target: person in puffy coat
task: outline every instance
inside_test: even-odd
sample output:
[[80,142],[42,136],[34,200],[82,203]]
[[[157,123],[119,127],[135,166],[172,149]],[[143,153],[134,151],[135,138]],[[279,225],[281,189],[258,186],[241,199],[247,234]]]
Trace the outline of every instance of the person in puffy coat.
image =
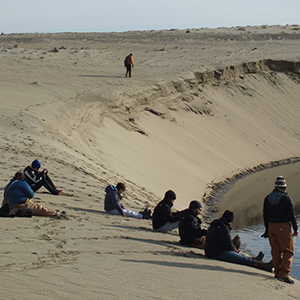
[[178,228],[179,222],[182,217],[188,212],[188,209],[182,211],[176,212],[172,212],[171,208],[172,208],[173,205],[176,198],[176,195],[174,191],[170,190],[168,190],[165,194],[163,199],[158,203],[154,210],[152,218],[152,225],[154,230],[165,233],[174,229]]
[[273,266],[272,261],[265,263],[261,261],[262,257],[260,252],[259,256],[255,258],[249,257],[239,252],[239,251],[234,244],[230,234],[231,228],[229,223],[233,222],[234,216],[233,212],[226,210],[220,219],[217,219],[212,222],[206,234],[205,247],[205,255],[209,258],[211,258],[223,261],[249,266],[264,270],[272,273]]
[[110,185],[105,188],[105,190],[106,196],[105,194],[104,208],[105,212],[115,215],[120,215],[126,217],[130,217],[140,219],[150,219],[151,217],[151,210],[150,210],[146,208],[144,211],[138,212],[133,211],[125,208],[121,203],[122,195],[126,188],[124,183],[119,182],[116,186],[114,185]]
[[26,181],[23,172],[19,171],[15,175],[11,181],[7,185],[4,190],[4,198],[3,203],[6,199],[12,204],[19,210],[32,210],[32,215],[41,216],[48,216],[63,217],[67,214],[64,212],[60,213],[60,212],[48,209],[37,203],[30,200],[34,197],[34,192]]
[[[272,255],[275,272],[275,278],[286,283],[293,284],[294,282],[289,276],[291,270],[294,252],[293,236],[299,236],[298,227],[295,214],[294,207],[291,197],[287,194],[286,189],[287,186],[286,181],[282,176],[278,176],[275,181],[274,189],[270,194],[265,197],[264,202],[263,212],[265,228],[265,232],[261,237],[269,238],[269,242],[271,247],[271,255]],[[294,229],[292,234],[291,227]]]
[[186,215],[183,216],[179,223],[179,227],[180,243],[186,246],[194,247],[204,249],[205,243],[205,237],[207,230],[201,228],[202,222],[198,216],[200,214],[202,206],[199,201],[194,200],[189,203],[189,209]]

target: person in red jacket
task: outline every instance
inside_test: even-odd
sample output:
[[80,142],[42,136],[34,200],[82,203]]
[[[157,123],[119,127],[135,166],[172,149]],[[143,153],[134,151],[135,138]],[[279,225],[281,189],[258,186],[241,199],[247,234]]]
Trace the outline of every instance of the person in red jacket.
[[134,68],[133,56],[131,53],[125,58],[124,62],[125,68],[126,66],[126,71],[125,75],[127,78],[128,74],[130,78],[131,76],[131,72],[132,68]]

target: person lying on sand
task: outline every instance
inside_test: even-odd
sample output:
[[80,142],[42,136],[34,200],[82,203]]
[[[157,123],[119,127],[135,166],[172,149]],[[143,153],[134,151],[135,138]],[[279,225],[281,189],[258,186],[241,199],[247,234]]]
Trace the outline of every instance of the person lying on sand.
[[198,216],[200,214],[202,206],[200,202],[196,200],[190,202],[188,211],[179,222],[179,228],[180,242],[182,245],[204,249],[205,241],[205,237],[207,230],[201,228],[202,222]]
[[27,166],[24,170],[24,172],[25,178],[28,183],[34,192],[35,192],[43,186],[52,194],[55,195],[59,195],[63,192],[62,191],[57,189],[48,175],[48,169],[44,169],[41,171],[38,170],[41,168],[41,164],[37,159],[32,162],[31,166]]
[[153,213],[152,220],[153,229],[157,231],[165,233],[174,229],[178,228],[179,222],[182,217],[187,213],[188,213],[188,209],[182,211],[176,212],[172,212],[171,209],[176,199],[176,195],[174,191],[170,190],[168,190],[165,194],[163,199],[159,202],[155,208]]
[[34,193],[30,186],[25,180],[25,176],[22,171],[18,171],[13,178],[5,188],[4,191],[4,202],[6,197],[8,197],[8,201],[15,206],[15,208],[19,210],[23,210],[28,209],[32,211],[32,215],[41,216],[48,216],[63,217],[67,214],[64,212],[60,213],[58,212],[44,207],[39,204],[35,203],[30,200],[34,197]]
[[217,219],[212,222],[206,234],[205,247],[205,255],[209,258],[211,258],[228,262],[250,266],[270,272],[272,272],[273,267],[272,260],[268,263],[264,263],[264,262],[257,259],[262,259],[261,254],[260,257],[254,258],[249,257],[239,252],[233,242],[230,235],[230,229],[231,231],[230,223],[233,222],[234,216],[233,212],[226,210],[220,219]]
[[125,184],[120,182],[115,186],[116,185],[110,185],[105,188],[105,193],[104,210],[108,213],[114,215],[121,215],[125,217],[130,217],[140,219],[150,219],[151,217],[151,210],[146,208],[144,211],[138,212],[132,211],[128,209],[124,209],[126,208],[121,204],[122,194],[126,189]]

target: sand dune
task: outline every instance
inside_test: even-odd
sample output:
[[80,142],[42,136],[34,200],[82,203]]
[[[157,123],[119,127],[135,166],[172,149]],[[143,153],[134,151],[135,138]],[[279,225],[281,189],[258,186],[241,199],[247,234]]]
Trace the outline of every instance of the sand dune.
[[[0,266],[2,283],[5,299],[57,299],[155,299],[194,298],[215,299],[221,296],[225,299],[241,298],[287,299],[298,298],[300,285],[289,287],[272,279],[272,275],[254,269],[208,260],[201,250],[192,250],[179,245],[177,232],[165,235],[153,232],[149,221],[128,219],[104,215],[103,210],[104,187],[122,180],[129,187],[123,200],[125,206],[138,210],[149,204],[152,209],[168,189],[176,190],[177,197],[175,209],[185,208],[192,199],[202,200],[204,207],[203,217],[209,222],[215,203],[210,200],[217,186],[236,176],[272,166],[274,162],[300,157],[299,122],[300,64],[299,48],[300,28],[298,25],[268,26],[113,33],[10,34],[0,36],[1,87],[0,138],[0,185],[1,191],[16,171],[23,168],[37,157],[48,170],[55,183],[65,191],[61,196],[51,196],[43,190],[36,193],[35,201],[54,209],[67,210],[69,220],[55,220],[43,218],[0,220],[3,229]],[[123,59],[132,51],[135,64],[132,78],[124,78]],[[245,207],[246,199],[243,205],[236,201],[230,203],[237,210]],[[250,218],[257,218],[261,213],[257,207]]]

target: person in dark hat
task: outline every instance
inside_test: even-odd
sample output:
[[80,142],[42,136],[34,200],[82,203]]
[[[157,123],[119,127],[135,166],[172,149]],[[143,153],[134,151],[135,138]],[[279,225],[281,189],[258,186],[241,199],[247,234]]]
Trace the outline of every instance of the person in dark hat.
[[35,192],[41,188],[42,186],[46,188],[51,194],[56,195],[60,195],[62,192],[62,190],[58,190],[48,175],[48,170],[44,169],[40,172],[41,164],[36,158],[31,164],[31,165],[26,167],[24,170],[25,179],[32,189]]
[[151,219],[151,210],[147,208],[146,207],[143,211],[137,212],[133,211],[126,208],[121,204],[121,200],[126,189],[126,187],[124,183],[120,182],[115,185],[108,185],[105,189],[105,195],[104,208],[106,213],[113,215],[120,215],[124,217],[130,217],[140,219]]
[[182,211],[176,212],[172,212],[171,208],[174,204],[175,198],[176,200],[176,195],[174,191],[170,190],[168,190],[165,194],[163,199],[158,203],[154,210],[152,217],[152,221],[153,229],[157,231],[165,233],[174,229],[178,228],[179,223],[180,219],[184,216],[184,214],[188,212],[188,209]]
[[198,200],[194,200],[190,202],[189,207],[187,214],[183,216],[179,223],[179,228],[180,242],[182,245],[204,249],[205,241],[205,237],[207,230],[202,229],[201,226],[202,222],[198,216],[201,212],[202,205]]
[[[263,214],[265,227],[265,231],[262,237],[269,238],[269,242],[271,247],[271,254],[273,259],[273,263],[275,271],[275,278],[293,285],[294,281],[290,278],[290,274],[294,253],[293,236],[298,236],[299,233],[293,203],[291,197],[286,192],[286,188],[287,186],[286,181],[282,176],[278,176],[275,181],[274,190],[264,199]],[[293,229],[293,235],[291,231],[291,226]]]
[[220,219],[217,219],[212,222],[206,234],[205,247],[205,255],[210,258],[233,263],[245,265],[272,272],[273,265],[271,260],[269,263],[265,263],[260,260],[264,257],[262,251],[256,258],[252,258],[240,253],[234,244],[230,234],[231,228],[229,224],[233,222],[234,216],[233,212],[226,210]]

